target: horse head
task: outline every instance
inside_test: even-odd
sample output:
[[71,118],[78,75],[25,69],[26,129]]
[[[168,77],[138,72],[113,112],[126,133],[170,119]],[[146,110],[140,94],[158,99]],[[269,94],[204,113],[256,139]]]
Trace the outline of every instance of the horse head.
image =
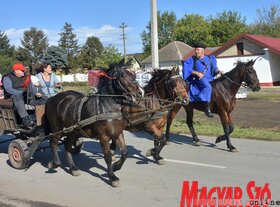
[[136,76],[135,73],[125,68],[114,68],[116,69],[109,70],[108,73],[109,79],[106,80],[110,82],[108,85],[108,83],[103,84],[103,86],[107,87],[107,93],[109,94],[122,95],[127,99],[134,102],[137,99],[142,98],[144,95],[144,91],[141,86],[140,86],[136,80]]
[[[161,96],[160,98],[172,100],[172,101],[177,100],[181,101],[182,104],[188,104],[189,102],[189,98],[188,93],[186,89],[186,85],[185,82],[180,74],[180,72],[179,67],[173,67],[172,70],[155,70],[153,74],[153,78],[149,81],[155,86],[155,90],[157,90],[157,93]],[[164,96],[159,94],[164,93]],[[147,84],[150,85],[152,84]]]
[[259,91],[261,88],[259,84],[259,80],[256,72],[254,68],[253,67],[254,64],[258,58],[254,59],[256,60],[250,60],[250,61],[246,63],[245,68],[244,74],[243,76],[243,80],[246,84],[248,87],[252,89],[252,91]]

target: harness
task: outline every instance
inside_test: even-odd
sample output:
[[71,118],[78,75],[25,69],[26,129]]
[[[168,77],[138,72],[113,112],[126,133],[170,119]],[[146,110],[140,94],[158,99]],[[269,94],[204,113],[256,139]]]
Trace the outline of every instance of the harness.
[[[194,63],[193,66],[193,70],[196,71],[197,71],[196,65],[197,61],[200,61],[202,65],[203,64],[205,67],[205,68],[203,72],[204,75],[208,69],[208,65],[206,64],[204,60],[201,59],[195,55],[193,55],[192,58]],[[211,75],[215,74],[214,73],[213,68],[212,58],[208,55],[206,55],[210,61],[210,65]]]

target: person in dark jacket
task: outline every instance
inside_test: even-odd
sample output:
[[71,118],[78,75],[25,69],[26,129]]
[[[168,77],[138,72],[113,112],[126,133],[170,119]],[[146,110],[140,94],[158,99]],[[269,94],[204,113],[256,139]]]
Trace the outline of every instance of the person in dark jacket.
[[12,66],[12,71],[4,76],[3,79],[3,85],[5,92],[5,97],[8,98],[12,98],[14,106],[19,115],[23,122],[23,126],[24,128],[28,128],[32,127],[33,124],[34,126],[34,122],[28,114],[25,108],[25,105],[24,98],[26,95],[28,88],[30,88],[30,93],[34,93],[33,94],[38,97],[41,97],[42,95],[36,91],[36,89],[30,80],[30,76],[25,74],[25,73],[27,69],[21,63],[17,63]]

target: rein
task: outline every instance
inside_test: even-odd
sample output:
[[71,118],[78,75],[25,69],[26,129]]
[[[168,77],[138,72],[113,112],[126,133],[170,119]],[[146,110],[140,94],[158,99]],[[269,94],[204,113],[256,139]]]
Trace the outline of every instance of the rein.
[[[243,81],[246,73],[248,73],[247,68],[245,68],[245,71],[244,71],[242,79],[242,83],[241,84],[233,80],[227,76],[223,74],[221,75],[224,77],[232,83],[237,84],[235,85],[241,86],[245,88],[250,88],[254,85],[249,85]],[[249,77],[252,83],[252,79],[249,75]]]

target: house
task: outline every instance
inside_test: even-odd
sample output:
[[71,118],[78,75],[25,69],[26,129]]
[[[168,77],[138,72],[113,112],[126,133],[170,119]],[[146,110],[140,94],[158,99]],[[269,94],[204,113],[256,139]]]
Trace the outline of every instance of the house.
[[211,53],[216,56],[219,69],[223,70],[226,72],[234,68],[237,61],[247,61],[253,59],[259,58],[255,63],[254,67],[256,71],[260,81],[261,86],[280,86],[280,38],[275,38],[263,36],[247,34],[242,34],[231,40],[224,45]]
[[[169,69],[173,67],[173,66],[177,66],[181,67],[181,62],[186,54],[190,53],[193,49],[192,47],[182,42],[178,41],[173,41],[164,47],[160,49],[158,53],[159,55],[159,67],[162,69]],[[152,69],[152,58],[153,57],[149,56],[142,61],[141,64],[143,64],[145,68],[145,70],[149,70],[148,71]]]

